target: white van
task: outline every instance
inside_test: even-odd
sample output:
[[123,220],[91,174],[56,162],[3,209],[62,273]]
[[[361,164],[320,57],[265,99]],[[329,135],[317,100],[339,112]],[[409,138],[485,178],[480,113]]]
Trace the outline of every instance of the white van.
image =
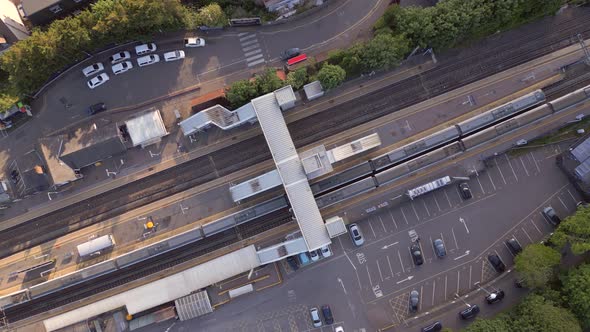
[[139,45],[135,47],[136,54],[140,56],[146,54],[156,51],[157,48],[155,44],[153,43],[149,43],[145,44]]
[[177,51],[173,51],[165,53],[164,56],[166,62],[178,60],[185,58],[185,54],[184,51],[180,50],[175,50]]
[[148,55],[137,59],[137,62],[140,67],[146,66],[159,62],[160,60],[159,56],[156,54],[152,54],[154,55]]

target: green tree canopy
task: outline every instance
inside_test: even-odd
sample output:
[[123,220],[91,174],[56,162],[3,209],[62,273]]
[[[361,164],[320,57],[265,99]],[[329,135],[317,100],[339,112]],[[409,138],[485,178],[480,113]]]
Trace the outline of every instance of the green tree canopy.
[[393,35],[383,33],[378,35],[365,45],[364,52],[361,52],[362,64],[365,69],[366,70],[389,69],[399,65],[404,56],[410,52],[410,47],[409,42],[404,36],[391,36]]
[[306,68],[300,68],[292,72],[289,72],[286,79],[286,83],[291,86],[296,90],[300,89],[304,85],[306,84],[308,79],[307,70]]
[[478,318],[465,329],[462,331],[467,332],[505,332],[510,331],[510,320],[508,316],[504,315],[499,315],[501,316],[490,319],[484,319]]
[[256,75],[255,81],[255,85],[258,95],[263,95],[274,91],[284,86],[284,82],[276,75],[276,70],[272,68],[266,68],[262,74]]
[[542,244],[535,244],[527,245],[521,253],[516,256],[515,261],[515,268],[524,279],[526,286],[533,288],[542,288],[546,286],[549,281],[553,278],[555,267],[560,263],[560,253],[553,249]]
[[346,76],[346,73],[344,69],[337,65],[324,64],[318,73],[317,77],[321,84],[324,89],[329,90],[334,88],[341,84],[344,80]]
[[248,80],[242,80],[234,82],[227,90],[226,93],[226,97],[230,103],[234,107],[239,107],[244,105],[252,99],[258,95],[257,89],[254,83],[253,83]]
[[563,288],[562,290],[565,296],[565,301],[580,321],[584,329],[590,329],[590,264],[584,264],[573,270],[563,279]]
[[510,330],[516,332],[536,332],[541,331],[564,332],[581,332],[580,326],[575,316],[569,310],[555,306],[552,302],[545,300],[542,296],[533,294],[526,297],[517,307],[515,311],[511,313],[512,321]]
[[559,247],[563,248],[568,242],[571,246],[571,249],[573,253],[578,255],[590,251],[590,207],[586,207],[580,206],[574,215],[567,217],[558,227],[551,238],[551,242]]
[[216,3],[212,3],[200,9],[197,19],[199,20],[200,24],[211,27],[218,27],[227,25],[228,20],[222,8]]

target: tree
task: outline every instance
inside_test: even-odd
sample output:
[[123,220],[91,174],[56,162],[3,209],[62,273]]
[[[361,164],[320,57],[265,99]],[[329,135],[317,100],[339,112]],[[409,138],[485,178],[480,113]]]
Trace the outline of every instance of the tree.
[[517,307],[515,311],[511,313],[512,320],[510,330],[516,332],[534,332],[541,331],[564,332],[581,332],[580,326],[575,316],[569,310],[555,306],[552,302],[545,300],[542,296],[533,294],[526,297]]
[[558,227],[551,238],[551,242],[557,246],[563,248],[566,244],[570,244],[572,252],[577,255],[590,251],[590,207],[586,207],[580,206],[574,215],[567,217]]
[[233,83],[230,87],[226,92],[226,97],[230,103],[234,107],[239,107],[247,103],[258,95],[256,87],[253,83],[248,80],[241,80]]
[[224,26],[228,24],[228,20],[222,8],[216,3],[212,3],[200,9],[198,16],[198,19],[202,25],[213,27],[220,27]]
[[291,86],[296,90],[297,90],[304,86],[307,82],[308,78],[307,73],[307,69],[302,67],[292,72],[289,72],[286,79],[286,83]]
[[584,264],[569,272],[567,276],[564,278],[562,291],[566,297],[565,301],[581,323],[584,329],[590,329],[590,264]]
[[491,319],[484,319],[478,318],[465,329],[462,331],[467,332],[505,332],[510,330],[510,320],[508,316],[504,315],[499,316]]
[[526,286],[533,288],[544,288],[554,276],[554,270],[560,261],[560,253],[553,249],[542,244],[531,244],[524,249],[521,253],[516,256],[515,261],[515,268],[524,279]]
[[391,36],[393,35],[383,33],[378,35],[366,44],[364,52],[361,53],[362,63],[365,70],[389,69],[398,65],[406,54],[410,53],[410,48],[409,41],[403,36]]
[[343,82],[346,76],[345,70],[339,66],[335,65],[328,64],[324,64],[324,66],[320,70],[317,75],[320,82],[323,88],[327,90],[335,88]]
[[255,81],[255,85],[258,95],[263,95],[274,91],[284,86],[284,82],[277,76],[275,69],[271,68],[267,68],[263,73],[256,76]]

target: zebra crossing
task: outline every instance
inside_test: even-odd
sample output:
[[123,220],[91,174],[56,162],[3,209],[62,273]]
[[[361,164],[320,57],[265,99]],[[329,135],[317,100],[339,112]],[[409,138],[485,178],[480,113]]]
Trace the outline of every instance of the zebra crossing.
[[257,38],[256,33],[249,33],[245,32],[238,35],[242,50],[244,53],[248,67],[251,67],[262,63],[266,61],[264,58],[260,44]]

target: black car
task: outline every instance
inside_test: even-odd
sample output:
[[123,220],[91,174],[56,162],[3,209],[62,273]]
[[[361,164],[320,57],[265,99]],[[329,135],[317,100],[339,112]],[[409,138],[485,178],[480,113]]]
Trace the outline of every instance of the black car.
[[433,242],[433,246],[435,250],[436,254],[439,258],[442,258],[446,256],[446,251],[443,240],[441,239],[435,239]]
[[492,304],[500,301],[504,298],[505,294],[503,290],[497,290],[487,295],[485,298],[488,304]]
[[280,58],[285,61],[297,56],[301,54],[300,49],[298,48],[291,48],[284,51],[280,54]]
[[472,198],[472,194],[468,185],[466,182],[464,182],[459,184],[459,190],[461,194],[462,198],[466,200]]
[[334,321],[332,313],[330,308],[329,305],[325,305],[321,307],[321,311],[324,317],[324,320],[327,325],[330,325],[334,323]]
[[423,256],[421,250],[421,249],[418,243],[414,243],[410,248],[411,255],[416,265],[422,265],[423,263]]
[[506,268],[504,263],[502,261],[498,255],[494,254],[490,254],[489,256],[488,254],[488,260],[497,272],[500,273],[504,272]]
[[410,312],[415,312],[418,310],[419,302],[419,293],[417,290],[413,290],[410,292],[409,303],[409,308]]
[[518,242],[515,238],[512,238],[508,240],[507,239],[506,243],[510,251],[515,255],[516,255],[522,251],[522,248]]
[[436,322],[429,324],[431,325],[426,326],[421,329],[421,332],[437,332],[441,331],[443,326],[442,325],[439,321],[436,321]]
[[477,305],[473,305],[468,308],[464,310],[459,313],[460,317],[465,320],[470,319],[471,319],[477,316],[477,315],[480,311],[479,307]]
[[289,265],[294,271],[298,269],[299,267],[297,260],[292,256],[288,257],[287,256],[287,261]]
[[560,224],[561,222],[561,220],[557,215],[554,209],[550,206],[543,208],[543,214],[548,221],[554,226],[556,226]]
[[93,115],[97,113],[101,112],[107,109],[104,103],[96,103],[98,104],[91,105],[88,109],[87,111],[89,115]]

